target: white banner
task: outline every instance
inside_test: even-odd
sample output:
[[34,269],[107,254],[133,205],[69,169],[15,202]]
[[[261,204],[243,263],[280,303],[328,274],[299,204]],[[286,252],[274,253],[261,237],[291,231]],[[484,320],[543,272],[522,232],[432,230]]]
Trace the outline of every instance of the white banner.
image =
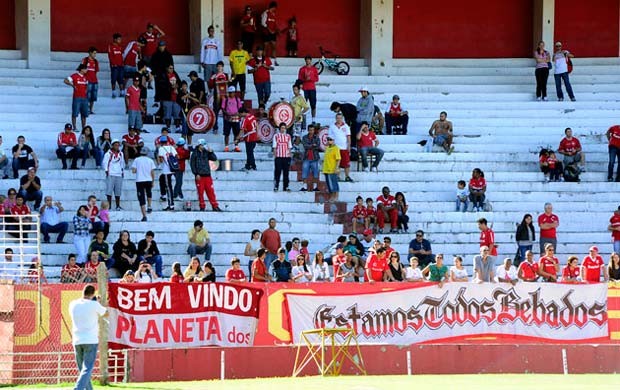
[[304,330],[320,328],[353,327],[361,344],[391,344],[404,345],[448,338],[479,335],[504,335],[533,337],[545,341],[576,341],[608,336],[607,319],[607,287],[605,283],[581,285],[521,283],[514,286],[507,284],[480,284],[448,283],[441,290],[436,284],[397,291],[352,295],[304,295],[292,293],[286,295],[292,334],[295,344],[300,342],[300,333]]

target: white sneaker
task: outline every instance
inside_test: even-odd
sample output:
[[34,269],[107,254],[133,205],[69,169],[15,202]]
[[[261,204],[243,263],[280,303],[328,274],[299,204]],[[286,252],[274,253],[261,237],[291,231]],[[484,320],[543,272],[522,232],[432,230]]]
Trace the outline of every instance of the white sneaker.
[[537,101],[541,101],[542,100],[541,97],[537,97],[536,99]]
[[364,167],[366,168],[363,168],[363,172],[369,172],[369,168],[368,167]]

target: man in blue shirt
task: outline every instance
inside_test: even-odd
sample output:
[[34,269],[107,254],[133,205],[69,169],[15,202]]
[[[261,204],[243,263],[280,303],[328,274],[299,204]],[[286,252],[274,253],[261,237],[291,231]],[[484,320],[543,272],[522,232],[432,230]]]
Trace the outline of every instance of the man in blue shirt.
[[53,201],[51,196],[46,196],[44,200],[44,204],[40,209],[41,232],[45,243],[50,243],[50,238],[49,233],[58,233],[56,242],[61,244],[68,229],[68,222],[60,222],[60,213],[64,211],[61,202],[53,202]]
[[288,282],[292,281],[292,268],[291,263],[286,260],[286,250],[283,248],[279,248],[277,255],[278,256],[276,260],[272,262],[269,273],[274,276],[274,281],[279,282]]
[[414,256],[418,258],[419,264],[421,269],[423,269],[432,262],[434,261],[434,256],[432,253],[431,245],[429,241],[424,238],[424,233],[421,229],[416,232],[416,238],[410,242],[409,247],[409,257]]

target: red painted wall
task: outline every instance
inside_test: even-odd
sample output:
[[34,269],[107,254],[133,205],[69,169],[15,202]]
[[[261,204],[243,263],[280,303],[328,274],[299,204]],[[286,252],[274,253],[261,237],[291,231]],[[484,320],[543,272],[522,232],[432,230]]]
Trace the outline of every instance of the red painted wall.
[[16,49],[15,19],[15,0],[0,0],[0,8],[3,12],[0,12],[0,49]]
[[160,26],[166,34],[165,40],[168,44],[168,49],[175,54],[186,54],[190,53],[189,34],[189,0],[181,0],[172,2],[163,0],[152,0],[147,3],[122,0],[108,0],[104,2],[81,1],[79,7],[75,7],[75,0],[54,0],[51,4],[51,51],[77,51],[86,52],[89,46],[96,46],[100,52],[105,52],[107,45],[111,40],[113,33],[118,32],[122,34],[124,43],[135,40],[139,34],[145,31],[147,22],[151,22]]
[[598,0],[591,2],[580,0],[558,0],[555,7],[555,24],[554,39],[563,43],[564,48],[572,52],[579,57],[617,57],[619,53],[619,38],[620,2],[616,0]]
[[393,49],[395,58],[484,58],[529,57],[532,50],[533,0],[506,1],[488,0],[445,0],[438,2],[422,0],[394,0],[394,28]]
[[[298,56],[302,57],[309,53],[315,57],[319,55],[318,45],[322,45],[326,49],[336,53],[343,57],[360,58],[360,42],[359,35],[360,5],[358,0],[318,0],[310,1],[288,0],[280,0],[278,3],[277,16],[280,29],[285,29],[289,18],[296,16],[299,36],[299,45]],[[266,8],[269,2],[265,0],[225,0],[225,54],[229,53],[235,45],[236,40],[240,38],[240,21],[246,4],[252,6],[254,14],[260,24],[260,15]],[[278,56],[284,56],[286,36],[283,32],[278,38]],[[262,42],[259,38],[260,30],[256,42]]]

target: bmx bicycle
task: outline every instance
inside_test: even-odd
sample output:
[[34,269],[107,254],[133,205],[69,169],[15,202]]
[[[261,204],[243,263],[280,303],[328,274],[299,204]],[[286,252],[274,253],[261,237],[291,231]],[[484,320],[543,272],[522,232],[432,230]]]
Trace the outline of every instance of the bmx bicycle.
[[[321,54],[321,59],[313,64],[317,68],[318,74],[321,74],[326,67],[331,71],[335,72],[339,75],[347,75],[350,70],[350,65],[345,61],[338,61],[339,56],[331,52],[324,50],[322,46],[318,46]],[[333,59],[327,58],[326,59],[326,55],[333,55]]]

